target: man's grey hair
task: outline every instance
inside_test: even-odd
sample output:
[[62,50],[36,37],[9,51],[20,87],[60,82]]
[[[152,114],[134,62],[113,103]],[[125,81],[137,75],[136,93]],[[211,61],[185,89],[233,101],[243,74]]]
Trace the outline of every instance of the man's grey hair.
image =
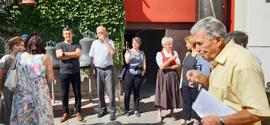
[[225,26],[222,22],[217,19],[213,17],[209,16],[210,17],[206,17],[200,20],[194,24],[194,25],[191,30],[191,34],[194,35],[201,31],[202,30],[204,30],[209,37],[210,41],[211,40],[215,38],[220,36],[221,37],[225,39],[227,35],[226,27]]
[[162,45],[166,44],[173,43],[173,38],[171,37],[166,36],[162,38],[161,43]]

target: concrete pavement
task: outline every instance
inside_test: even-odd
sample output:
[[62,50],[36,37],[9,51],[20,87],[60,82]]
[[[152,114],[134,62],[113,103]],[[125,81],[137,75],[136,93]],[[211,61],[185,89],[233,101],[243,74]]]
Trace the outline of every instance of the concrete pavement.
[[[82,122],[77,121],[75,116],[74,115],[67,121],[63,123],[60,123],[61,111],[61,100],[57,100],[54,104],[54,111],[55,117],[54,121],[56,125],[60,124],[67,125],[174,125],[178,123],[179,116],[182,109],[179,109],[175,110],[175,112],[177,116],[176,121],[173,118],[169,117],[169,110],[165,110],[162,112],[164,117],[162,121],[163,122],[158,122],[157,119],[156,113],[156,109],[154,106],[154,98],[155,84],[149,84],[145,83],[147,84],[142,85],[141,92],[141,97],[142,97],[140,105],[141,107],[141,117],[138,117],[134,115],[126,116],[121,115],[123,112],[123,102],[118,100],[117,101],[117,119],[114,121],[110,121],[109,118],[110,117],[109,113],[103,117],[101,118],[97,118],[97,112],[98,102],[97,98],[96,98],[90,102],[89,99],[83,99],[82,102],[82,109],[83,113],[85,116],[84,121]],[[70,98],[70,108],[71,110],[74,106],[74,98]],[[131,103],[131,108],[133,107]]]
[[[178,121],[180,118],[180,114],[182,109],[179,109],[175,110],[176,116],[177,116],[176,120],[168,116],[170,110],[166,110],[162,112],[164,117],[163,118],[162,122],[158,122],[157,119],[156,113],[157,113],[156,109],[154,106],[154,98],[155,84],[149,84],[145,83],[147,84],[142,85],[141,92],[141,117],[136,117],[135,115],[125,116],[121,115],[123,112],[123,102],[118,100],[118,99],[116,100],[117,104],[117,118],[114,122],[109,120],[110,115],[108,114],[101,118],[97,118],[97,114],[98,100],[99,99],[95,98],[90,102],[87,98],[87,97],[82,99],[82,111],[85,116],[84,121],[82,122],[77,121],[74,115],[67,121],[63,123],[60,123],[61,111],[61,100],[56,100],[53,107],[55,116],[54,123],[57,125],[177,125]],[[72,110],[74,106],[74,98],[70,98],[70,111],[72,111]],[[270,125],[270,119],[262,122],[262,125]],[[108,97],[106,101],[107,103],[108,101]],[[131,103],[131,108],[133,107]],[[75,113],[70,112],[73,114]]]

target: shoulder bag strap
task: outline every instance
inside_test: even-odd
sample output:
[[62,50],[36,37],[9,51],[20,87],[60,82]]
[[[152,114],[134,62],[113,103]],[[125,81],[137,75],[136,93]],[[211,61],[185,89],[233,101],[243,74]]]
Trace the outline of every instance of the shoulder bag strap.
[[19,58],[21,54],[22,53],[18,53],[16,56],[15,60],[13,61],[9,69],[9,70],[14,69],[16,69],[16,66]]

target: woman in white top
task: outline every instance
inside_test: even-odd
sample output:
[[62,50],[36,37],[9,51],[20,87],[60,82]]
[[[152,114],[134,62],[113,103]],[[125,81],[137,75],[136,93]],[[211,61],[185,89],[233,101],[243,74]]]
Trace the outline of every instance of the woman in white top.
[[157,119],[160,121],[162,120],[162,116],[161,109],[166,109],[166,110],[170,109],[171,111],[170,115],[175,119],[174,108],[179,108],[183,106],[181,93],[179,87],[179,81],[180,83],[179,77],[177,71],[181,66],[180,60],[178,56],[177,52],[172,50],[173,44],[173,39],[170,37],[166,37],[166,36],[162,39],[161,43],[163,47],[162,51],[158,52],[156,56],[156,61],[159,67],[159,70],[157,74],[156,86],[155,97],[155,105],[158,109]]

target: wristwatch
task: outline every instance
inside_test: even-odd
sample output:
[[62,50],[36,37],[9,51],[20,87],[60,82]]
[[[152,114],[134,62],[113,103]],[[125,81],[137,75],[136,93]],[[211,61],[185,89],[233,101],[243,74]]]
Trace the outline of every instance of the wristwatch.
[[222,115],[220,118],[220,125],[225,125],[224,117]]

